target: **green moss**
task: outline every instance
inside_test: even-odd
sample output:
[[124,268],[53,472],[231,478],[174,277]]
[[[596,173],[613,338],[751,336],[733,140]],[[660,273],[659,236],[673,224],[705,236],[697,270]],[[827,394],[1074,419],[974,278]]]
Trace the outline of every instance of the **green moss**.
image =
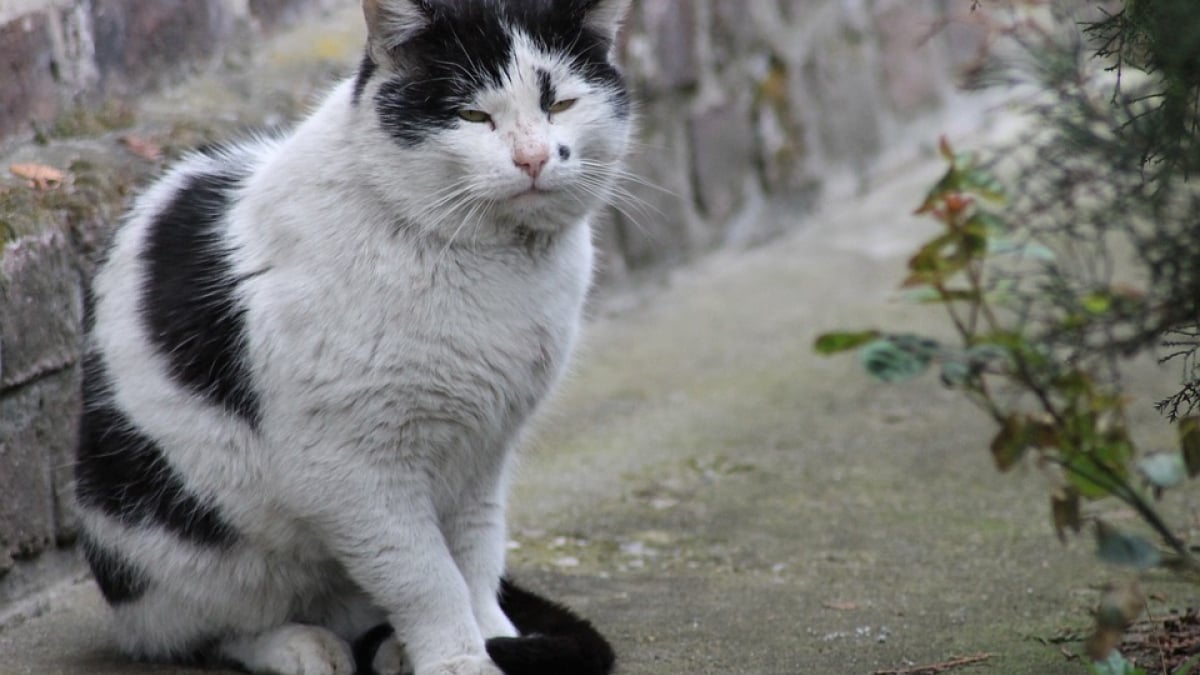
[[10,241],[58,227],[71,229],[116,221],[135,187],[145,176],[147,168],[117,162],[107,166],[89,159],[76,159],[66,167],[67,180],[52,189],[40,190],[21,184],[0,187],[0,241]]
[[102,135],[106,133],[131,127],[137,121],[134,111],[129,105],[115,101],[106,101],[98,105],[89,106],[85,105],[76,106],[60,115],[46,128],[38,130],[37,137],[38,141],[44,144],[53,139],[63,139]]

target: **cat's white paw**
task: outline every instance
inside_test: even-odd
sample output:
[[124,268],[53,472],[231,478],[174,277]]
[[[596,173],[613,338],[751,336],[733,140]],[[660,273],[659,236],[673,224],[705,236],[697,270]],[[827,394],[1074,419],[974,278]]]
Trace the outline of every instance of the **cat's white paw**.
[[375,655],[372,666],[377,675],[413,675],[413,669],[409,663],[403,646],[394,635],[385,640],[379,647]]
[[251,638],[241,638],[227,645],[223,651],[254,673],[270,673],[274,675],[353,675],[355,671],[354,659],[349,645],[329,630],[315,626],[288,624]]
[[434,664],[427,669],[420,671],[416,675],[505,675],[487,656],[481,657],[466,656],[439,662]]

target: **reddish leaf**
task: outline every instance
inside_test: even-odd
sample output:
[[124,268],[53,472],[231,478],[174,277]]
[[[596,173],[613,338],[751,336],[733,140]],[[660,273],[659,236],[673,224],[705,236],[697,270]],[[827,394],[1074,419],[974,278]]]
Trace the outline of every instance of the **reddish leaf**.
[[28,163],[24,164],[14,164],[10,166],[10,172],[17,177],[28,180],[29,187],[42,191],[50,190],[58,187],[65,181],[66,175],[63,171],[41,164]]
[[163,158],[163,150],[161,145],[136,135],[127,135],[120,138],[119,140],[129,151],[138,156],[149,161],[157,161]]

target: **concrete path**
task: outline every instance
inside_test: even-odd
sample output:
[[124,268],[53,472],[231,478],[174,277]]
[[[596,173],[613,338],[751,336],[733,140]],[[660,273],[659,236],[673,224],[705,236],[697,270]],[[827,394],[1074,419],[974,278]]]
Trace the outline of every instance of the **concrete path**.
[[[985,448],[990,431],[975,411],[942,390],[932,378],[901,387],[873,384],[850,357],[823,359],[809,351],[815,333],[836,328],[941,324],[937,309],[921,311],[889,301],[906,254],[926,227],[906,215],[940,167],[923,163],[904,167],[868,194],[833,202],[824,213],[808,218],[797,234],[758,250],[718,255],[639,291],[602,299],[576,370],[531,445],[514,495],[511,570],[522,582],[574,606],[612,636],[623,675],[722,673],[866,673],[987,653],[981,672],[1024,673],[1083,672],[1042,641],[1066,627],[1086,628],[1086,609],[1097,597],[1090,587],[1115,573],[1092,562],[1085,539],[1063,549],[1051,534],[1045,490],[1032,470],[996,475]],[[0,632],[0,673],[72,674],[163,673],[186,671],[129,664],[113,652],[99,595],[87,580],[66,585],[44,603],[44,613]],[[1169,374],[1146,369],[1139,387],[1169,386]]]

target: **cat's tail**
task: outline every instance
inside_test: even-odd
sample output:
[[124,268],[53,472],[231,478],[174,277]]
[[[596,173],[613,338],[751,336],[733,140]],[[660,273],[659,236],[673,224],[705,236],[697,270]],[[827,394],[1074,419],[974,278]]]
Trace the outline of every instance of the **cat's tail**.
[[500,606],[522,635],[516,638],[491,638],[486,645],[490,657],[508,675],[610,675],[616,658],[612,647],[590,622],[583,619],[564,606],[537,595],[504,579],[500,591]]

